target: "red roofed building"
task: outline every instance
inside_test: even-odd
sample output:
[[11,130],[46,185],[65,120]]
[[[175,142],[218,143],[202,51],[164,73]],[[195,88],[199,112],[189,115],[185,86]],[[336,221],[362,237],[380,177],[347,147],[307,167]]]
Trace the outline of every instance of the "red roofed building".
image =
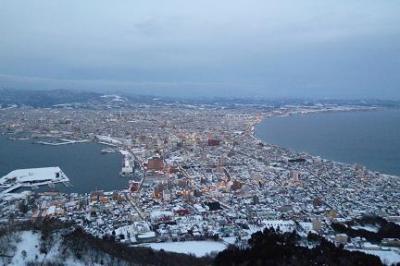
[[154,157],[154,158],[149,159],[147,163],[147,168],[148,170],[152,170],[159,171],[164,169],[164,163],[162,159],[158,157]]

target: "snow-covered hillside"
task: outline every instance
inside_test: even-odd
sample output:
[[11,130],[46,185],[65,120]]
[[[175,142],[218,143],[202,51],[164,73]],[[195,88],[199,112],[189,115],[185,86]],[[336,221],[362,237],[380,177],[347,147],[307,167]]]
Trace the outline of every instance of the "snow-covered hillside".
[[[32,264],[61,263],[65,265],[88,265],[71,255],[66,253],[62,255],[61,239],[58,235],[54,235],[55,238],[49,242],[48,249],[46,249],[44,241],[42,239],[42,235],[40,232],[30,231],[20,231],[4,237],[4,239],[1,239],[3,252],[6,257],[0,257],[0,265],[27,265],[28,263]],[[8,246],[2,245],[9,239]]]
[[[0,226],[0,265],[21,265],[34,266],[38,265],[45,266],[54,265],[58,266],[67,265],[90,265],[94,266],[103,265],[119,265],[123,266],[134,265],[160,265],[161,262],[171,265],[190,265],[194,266],[207,265],[212,261],[210,257],[204,257],[200,258],[184,254],[172,253],[168,253],[165,247],[158,247],[165,251],[159,251],[146,247],[132,247],[120,243],[110,238],[97,238],[89,234],[79,227],[74,227],[54,220],[43,221],[14,223],[13,225]],[[202,248],[204,254],[210,251],[204,248]],[[218,249],[225,248],[222,243]],[[184,252],[175,249],[173,251]],[[214,246],[211,250],[216,250]]]

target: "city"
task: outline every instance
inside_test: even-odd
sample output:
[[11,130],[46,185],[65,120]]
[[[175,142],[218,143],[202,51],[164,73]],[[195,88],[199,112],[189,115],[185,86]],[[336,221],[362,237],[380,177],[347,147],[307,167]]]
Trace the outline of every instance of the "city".
[[[245,246],[252,234],[265,228],[272,228],[285,232],[297,231],[305,240],[310,232],[323,236],[337,244],[345,244],[347,249],[389,250],[383,246],[372,246],[368,241],[359,239],[348,242],[348,237],[333,230],[330,224],[347,222],[369,215],[383,217],[394,222],[400,222],[400,178],[371,171],[360,165],[352,165],[331,161],[304,153],[298,153],[260,141],[254,134],[256,124],[269,117],[324,112],[364,111],[375,109],[357,106],[295,106],[276,108],[254,109],[250,108],[212,109],[199,106],[147,107],[121,107],[103,110],[100,105],[94,109],[76,109],[67,107],[44,109],[20,108],[4,109],[0,110],[0,127],[6,136],[13,139],[29,139],[40,145],[74,145],[78,142],[98,142],[105,147],[102,152],[121,152],[122,157],[120,178],[130,179],[128,187],[115,191],[94,191],[84,194],[51,191],[11,193],[12,187],[2,192],[0,220],[8,222],[10,218],[32,220],[49,217],[72,222],[97,238],[112,238],[128,245],[144,245],[148,243],[205,240],[217,241],[219,251],[229,244]],[[361,229],[369,228],[358,225]]]
[[400,266],[400,1],[237,0],[159,1],[38,0],[34,1],[0,0],[0,265],[21,266],[250,266],[320,266]]

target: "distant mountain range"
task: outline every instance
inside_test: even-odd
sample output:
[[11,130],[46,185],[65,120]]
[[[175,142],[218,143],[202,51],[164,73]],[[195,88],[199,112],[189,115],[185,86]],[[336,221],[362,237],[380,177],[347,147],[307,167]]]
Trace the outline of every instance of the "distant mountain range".
[[83,92],[64,90],[28,90],[6,89],[0,89],[0,104],[4,105],[8,105],[15,104],[19,106],[23,106],[23,105],[35,107],[48,107],[59,104],[72,103],[85,103],[91,100],[100,96],[96,93],[92,92]]
[[135,95],[127,93],[110,94],[106,94],[89,91],[69,90],[32,90],[8,89],[0,88],[0,107],[6,107],[12,105],[20,106],[43,107],[53,107],[59,105],[70,105],[78,107],[86,107],[98,104],[118,106],[124,106],[132,104],[167,105],[189,105],[216,106],[228,108],[247,107],[280,107],[292,105],[299,106],[338,105],[376,106],[381,107],[400,107],[400,101],[396,101],[373,99],[357,99],[351,100],[329,99],[311,99],[279,98],[273,99],[254,97],[239,98],[235,97],[205,97],[199,98],[161,97],[149,95]]

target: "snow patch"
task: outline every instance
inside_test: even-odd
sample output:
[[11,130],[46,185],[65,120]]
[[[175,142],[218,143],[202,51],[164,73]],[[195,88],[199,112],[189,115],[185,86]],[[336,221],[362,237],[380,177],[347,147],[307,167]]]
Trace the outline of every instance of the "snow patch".
[[362,229],[370,232],[377,233],[379,231],[379,227],[370,225],[360,226],[362,225],[358,225],[356,226],[352,226],[352,229],[358,230]]
[[183,242],[174,242],[154,243],[150,243],[141,245],[141,246],[150,247],[155,250],[159,250],[163,249],[165,251],[172,252],[189,254],[193,254],[198,257],[204,256],[213,252],[218,252],[223,251],[226,247],[226,245],[220,242],[210,241],[185,241]]
[[374,255],[379,256],[383,264],[390,265],[400,263],[400,255],[399,251],[389,250],[388,251],[384,250],[371,250],[359,249],[361,250],[357,250],[365,253]]

